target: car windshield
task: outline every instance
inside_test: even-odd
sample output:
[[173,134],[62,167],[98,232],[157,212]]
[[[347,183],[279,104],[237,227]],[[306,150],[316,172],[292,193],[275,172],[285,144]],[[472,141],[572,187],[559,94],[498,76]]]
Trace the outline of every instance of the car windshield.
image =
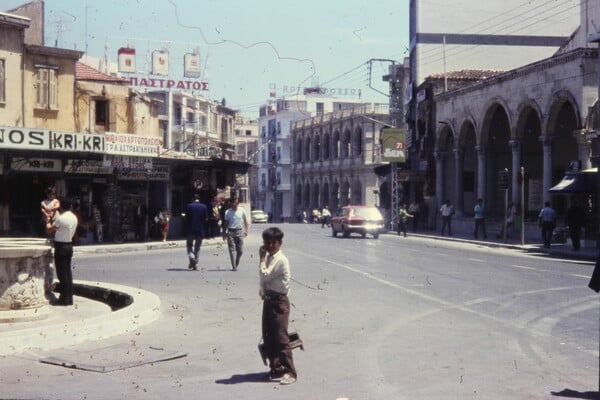
[[382,219],[382,217],[378,209],[374,208],[358,208],[354,209],[354,216],[363,217],[361,218],[370,219]]

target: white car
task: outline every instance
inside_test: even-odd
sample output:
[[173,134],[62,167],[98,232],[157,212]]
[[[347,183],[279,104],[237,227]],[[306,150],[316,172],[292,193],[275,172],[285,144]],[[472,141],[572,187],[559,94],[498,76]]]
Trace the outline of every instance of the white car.
[[268,215],[262,210],[255,210],[251,211],[251,222],[254,223],[267,223],[268,221]]

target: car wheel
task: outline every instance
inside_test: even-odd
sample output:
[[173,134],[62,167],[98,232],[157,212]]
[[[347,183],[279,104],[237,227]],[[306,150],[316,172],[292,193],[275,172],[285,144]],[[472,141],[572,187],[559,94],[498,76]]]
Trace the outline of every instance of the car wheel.
[[366,238],[366,232],[364,232],[361,234],[362,238]]
[[345,228],[343,228],[343,237],[346,238],[350,236],[350,232]]
[[332,229],[332,236],[335,237],[337,236],[337,232],[333,227]]
[[374,233],[373,236],[374,239],[378,239],[379,237],[379,233]]

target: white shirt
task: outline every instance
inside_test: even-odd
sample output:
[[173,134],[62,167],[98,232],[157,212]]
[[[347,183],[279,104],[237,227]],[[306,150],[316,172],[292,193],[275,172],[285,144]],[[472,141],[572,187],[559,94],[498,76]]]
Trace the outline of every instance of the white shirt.
[[71,243],[77,227],[78,223],[77,217],[70,211],[67,211],[59,216],[54,223],[54,225],[57,229],[55,233],[54,241],[64,243]]
[[445,204],[443,204],[440,209],[441,214],[446,217],[452,215],[452,211],[453,209],[451,205],[449,206]]
[[232,208],[228,209],[224,215],[224,219],[227,223],[227,229],[241,229],[245,228],[247,221],[247,216],[244,208],[238,206],[236,211]]
[[281,250],[273,255],[267,255],[266,259],[260,263],[259,273],[260,279],[260,288],[262,293],[269,291],[287,295],[290,289],[289,289],[291,278],[291,271],[288,260]]

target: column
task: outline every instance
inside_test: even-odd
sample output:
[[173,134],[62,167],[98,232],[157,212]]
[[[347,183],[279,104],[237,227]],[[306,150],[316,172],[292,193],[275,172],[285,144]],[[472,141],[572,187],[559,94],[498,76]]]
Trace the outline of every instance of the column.
[[477,181],[478,185],[477,190],[477,197],[485,200],[486,190],[486,147],[482,145],[478,145],[474,148],[476,149],[478,164],[478,172]]
[[547,135],[543,135],[539,138],[543,146],[543,190],[542,197],[543,203],[550,200],[550,196],[549,189],[551,188],[552,180],[552,140],[551,136]]
[[445,192],[445,185],[446,185],[444,177],[444,160],[446,156],[446,152],[435,151],[434,153],[436,172],[436,185],[437,209],[439,209],[444,201],[446,197]]
[[577,130],[573,132],[573,136],[576,138],[578,149],[578,159],[581,160],[581,166],[582,170],[584,170],[592,168],[591,161],[591,148],[590,141],[586,138],[587,130]]
[[453,203],[455,207],[455,211],[458,216],[464,215],[464,184],[463,180],[464,160],[464,151],[459,148],[454,148],[455,174],[454,180],[455,188],[455,198],[453,199]]
[[520,192],[519,177],[520,173],[521,159],[521,142],[517,140],[510,140],[509,144],[511,148],[512,156],[511,186],[512,190],[512,195],[511,199],[514,205],[520,204],[520,198],[521,200]]

